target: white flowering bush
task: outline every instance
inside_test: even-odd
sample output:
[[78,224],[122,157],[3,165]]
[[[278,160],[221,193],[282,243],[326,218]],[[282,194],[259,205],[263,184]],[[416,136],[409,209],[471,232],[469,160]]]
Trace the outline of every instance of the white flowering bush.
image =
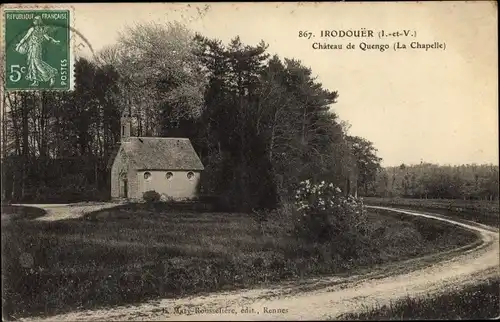
[[354,232],[364,232],[366,221],[366,210],[362,200],[349,195],[345,196],[341,189],[333,184],[322,181],[319,183],[313,183],[309,180],[305,180],[300,183],[295,195],[295,202],[296,208],[299,213],[296,224],[296,232],[303,237],[319,241],[323,241],[332,240],[332,237],[342,237],[341,234],[348,234]]
[[340,188],[331,183],[327,183],[323,180],[318,184],[312,184],[309,179],[300,183],[295,195],[295,202],[298,210],[304,214],[327,211],[332,213],[341,215],[347,213],[353,213],[362,215],[366,211],[362,199],[356,198],[351,195],[346,197]]

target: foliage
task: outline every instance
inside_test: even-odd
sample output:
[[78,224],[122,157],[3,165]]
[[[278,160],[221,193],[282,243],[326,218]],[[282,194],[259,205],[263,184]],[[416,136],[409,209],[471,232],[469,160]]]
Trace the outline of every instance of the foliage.
[[124,107],[129,108],[137,125],[137,136],[160,136],[171,135],[167,129],[178,124],[182,120],[190,120],[199,117],[203,108],[203,96],[206,80],[199,58],[195,55],[196,43],[193,39],[194,35],[184,26],[176,22],[172,22],[165,25],[151,22],[126,28],[120,35],[119,40],[115,47],[114,64],[121,76],[120,86],[123,97],[127,103]]
[[[294,58],[270,57],[264,41],[254,45],[243,44],[239,36],[226,43],[194,34],[179,23],[158,24],[148,23],[127,28],[121,34],[117,43],[103,49],[93,61],[81,58],[75,62],[76,84],[74,92],[27,92],[7,94],[4,143],[6,168],[2,168],[3,199],[26,200],[34,198],[28,187],[47,187],[46,191],[59,189],[61,178],[67,175],[79,175],[85,178],[83,185],[73,187],[80,198],[101,198],[101,191],[109,190],[109,162],[113,157],[120,140],[120,115],[125,110],[131,112],[133,123],[132,135],[188,137],[205,166],[200,183],[204,193],[219,196],[220,207],[245,211],[278,208],[281,200],[293,197],[295,184],[306,178],[329,180],[346,191],[371,180],[371,168],[365,171],[356,185],[356,160],[364,159],[364,150],[356,151],[349,142],[344,124],[331,109],[339,97],[337,92],[323,87],[317,80],[312,70]],[[85,196],[79,192],[94,191]]]
[[151,203],[160,201],[162,196],[157,192],[153,190],[150,190],[143,193],[143,198],[147,203]]
[[387,167],[378,173],[376,181],[372,187],[374,191],[372,193],[378,196],[385,197],[396,197],[440,199],[485,200],[498,200],[499,192],[499,170],[498,166],[492,165],[479,165],[443,166],[427,163],[422,163],[418,165],[407,165],[403,164],[397,167]]
[[[263,41],[255,45],[244,45],[237,36],[227,44],[192,32],[179,23],[149,23],[126,28],[116,43],[105,48],[92,60],[80,58],[75,63],[76,83],[74,92],[11,92],[5,94],[2,130],[2,199],[16,201],[55,200],[58,195],[63,201],[103,199],[110,186],[108,165],[120,140],[120,115],[125,108],[133,114],[133,135],[185,137],[190,139],[206,167],[200,182],[205,194],[224,196],[219,200],[226,208],[243,210],[277,208],[281,199],[293,198],[295,186],[303,179],[326,180],[341,188],[346,194],[388,197],[475,199],[499,200],[498,166],[486,165],[440,166],[426,163],[381,169],[374,144],[364,138],[348,135],[346,122],[339,119],[333,109],[339,97],[337,91],[324,88],[317,80],[312,70],[295,59],[270,56]],[[69,182],[72,175],[84,178],[83,183],[65,188],[61,182]]]
[[[322,88],[312,75],[312,71],[293,59],[280,60],[277,56],[269,58],[265,52],[267,45],[262,42],[256,46],[244,46],[237,36],[226,47],[219,41],[198,35],[196,39],[200,45],[198,54],[206,69],[209,80],[205,95],[205,110],[196,126],[199,130],[193,140],[201,153],[208,170],[204,175],[210,176],[216,193],[225,195],[242,209],[276,207],[278,199],[293,195],[293,187],[302,178],[322,176],[343,185],[347,176],[349,164],[347,157],[350,153],[336,115],[330,111],[330,105],[335,103],[338,94]],[[223,172],[224,176],[210,174],[211,168],[218,173]]]
[[377,150],[370,141],[360,137],[354,136],[347,136],[347,140],[349,143],[356,163],[356,167],[358,171],[358,175],[357,186],[359,189],[363,188],[364,195],[368,195],[368,187],[375,182],[377,173],[381,168],[380,163],[382,159],[376,155]]
[[[75,92],[16,92],[6,93],[4,97],[6,110],[4,122],[2,166],[2,195],[4,199],[28,201],[49,202],[58,198],[58,193],[65,189],[74,197],[57,202],[70,202],[78,199],[91,200],[100,199],[104,190],[108,190],[107,162],[119,137],[119,118],[120,112],[117,83],[119,75],[112,66],[98,66],[84,59],[78,59],[75,65],[76,79]],[[77,179],[78,184],[73,186],[76,190],[71,192],[68,183],[73,184],[72,177]],[[47,187],[43,193],[41,187]],[[40,193],[35,193],[36,188]]]
[[345,197],[339,187],[335,187],[332,183],[326,183],[322,181],[318,184],[312,184],[309,179],[300,183],[296,193],[295,199],[297,208],[301,215],[297,220],[297,234],[304,238],[322,243],[331,240],[332,236],[339,239],[349,240],[352,245],[352,238],[358,239],[366,233],[366,210],[361,199],[358,199],[350,195]]

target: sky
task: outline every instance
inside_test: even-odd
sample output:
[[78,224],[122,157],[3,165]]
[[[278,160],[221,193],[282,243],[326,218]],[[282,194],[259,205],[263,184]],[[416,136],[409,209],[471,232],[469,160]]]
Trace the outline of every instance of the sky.
[[[199,3],[185,4],[137,3],[115,4],[74,4],[74,26],[88,41],[95,52],[116,41],[119,33],[126,26],[152,21],[162,23],[176,20],[208,37],[220,39],[226,43],[238,34],[244,44],[255,45],[262,40],[269,44],[268,52],[284,58],[296,58],[311,69],[325,88],[339,92],[339,100],[331,108],[341,119],[351,124],[349,134],[363,137],[373,142],[385,166],[426,162],[445,164],[486,163],[498,164],[498,114],[497,9],[494,2],[482,2],[316,3]],[[361,42],[392,45],[397,39],[361,38],[320,38],[320,30],[360,30],[362,27],[377,33],[381,30],[389,31],[410,30],[417,33],[414,38],[399,38],[400,42],[408,44],[412,41],[431,44],[436,41],[447,45],[445,50],[390,50],[382,52],[377,50],[316,50],[311,47],[313,42],[345,45],[350,41],[357,46]],[[298,37],[299,31],[314,32],[314,40]],[[83,53],[87,48],[80,48]]]

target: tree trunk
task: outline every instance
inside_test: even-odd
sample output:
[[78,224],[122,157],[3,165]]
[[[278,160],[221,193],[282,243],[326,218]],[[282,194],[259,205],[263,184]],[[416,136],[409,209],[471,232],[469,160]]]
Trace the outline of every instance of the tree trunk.
[[302,142],[303,144],[307,143],[305,141],[305,127],[306,111],[306,106],[304,106],[302,120],[302,127],[301,131],[302,137]]
[[[25,194],[25,188],[27,177],[28,166],[29,146],[29,134],[28,111],[28,105],[26,101],[26,97],[23,95],[22,106],[22,135],[23,141],[22,152],[23,158],[22,156],[23,162],[22,178],[21,185],[21,198],[24,198]],[[33,92],[33,96],[35,95]]]
[[274,115],[273,123],[272,128],[270,141],[269,152],[269,161],[273,162],[272,161],[273,154],[275,135],[276,123],[277,119],[278,111],[276,111]]
[[40,160],[42,161],[43,171],[42,169],[43,175],[43,179],[44,183],[47,183],[48,173],[47,174],[48,168],[48,147],[47,128],[46,119],[47,121],[46,97],[45,93],[41,91],[38,103],[40,111],[40,139],[39,137],[40,143]]

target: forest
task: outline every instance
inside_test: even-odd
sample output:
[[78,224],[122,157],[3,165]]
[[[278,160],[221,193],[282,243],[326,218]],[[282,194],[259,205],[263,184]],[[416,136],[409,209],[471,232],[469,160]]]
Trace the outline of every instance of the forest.
[[305,180],[334,182],[347,193],[363,195],[451,198],[498,198],[498,167],[460,167],[452,170],[432,165],[405,166],[383,169],[375,147],[369,140],[348,134],[349,125],[333,112],[340,93],[323,87],[311,70],[296,59],[271,56],[264,41],[255,45],[244,45],[237,36],[227,44],[194,33],[179,23],[159,24],[149,23],[126,28],[120,35],[117,42],[101,50],[91,58],[78,58],[75,65],[75,90],[71,92],[9,92],[3,97],[2,130],[2,200],[12,202],[71,202],[109,199],[110,174],[108,165],[119,140],[120,116],[125,109],[133,116],[132,136],[188,137],[205,166],[200,187],[200,195],[217,196],[229,207],[241,210],[256,208],[274,208],[289,199],[300,181]]
[[386,167],[377,172],[376,180],[370,183],[370,194],[373,196],[384,197],[398,197],[426,199],[451,199],[474,200],[487,200],[491,201],[498,200],[499,192],[499,166],[490,164],[469,164],[453,166],[449,165],[440,165],[422,162],[416,165],[409,165],[401,164],[400,166]]
[[[354,178],[370,178],[362,172],[378,168],[380,160],[372,143],[364,139],[347,135],[347,127],[330,108],[338,98],[338,93],[323,88],[313,75],[312,71],[295,59],[280,59],[267,53],[267,45],[263,42],[254,46],[244,45],[237,36],[228,44],[193,33],[180,24],[172,23],[167,25],[147,24],[126,29],[117,43],[102,50],[92,59],[79,58],[75,67],[76,83],[74,92],[11,92],[3,98],[6,109],[2,122],[3,173],[2,198],[9,201],[66,202],[84,200],[104,200],[109,198],[109,170],[107,166],[112,152],[119,140],[119,122],[122,111],[127,108],[133,116],[133,136],[189,137],[205,166],[200,190],[202,194],[222,196],[227,203],[245,209],[256,207],[273,208],[301,181],[310,178],[339,182],[347,191],[355,188]],[[372,164],[357,169],[355,159],[364,152]]]

